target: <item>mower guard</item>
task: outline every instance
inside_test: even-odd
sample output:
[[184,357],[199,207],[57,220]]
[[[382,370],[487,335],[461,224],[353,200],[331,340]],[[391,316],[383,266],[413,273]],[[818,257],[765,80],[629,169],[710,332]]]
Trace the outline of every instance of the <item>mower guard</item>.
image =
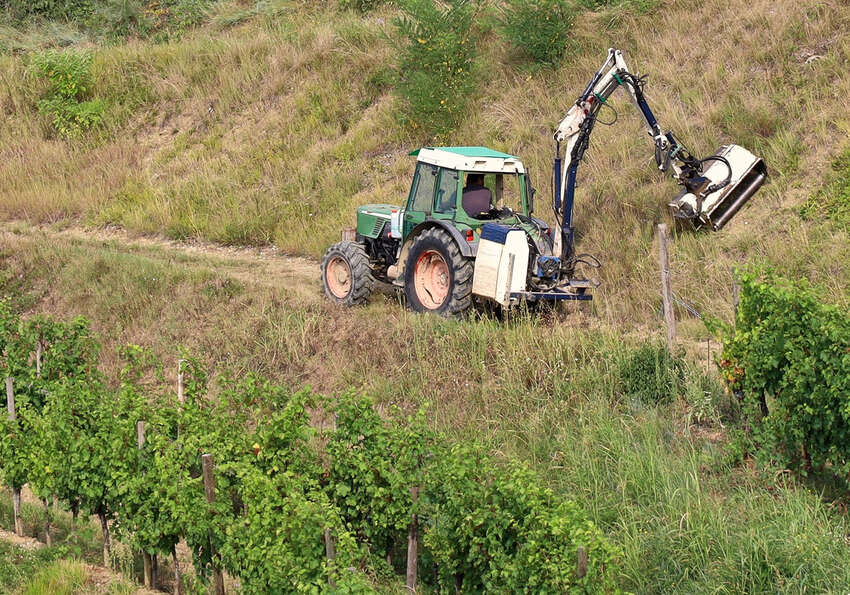
[[[681,221],[688,221],[696,230],[706,225],[715,231],[720,230],[741,208],[763,184],[767,176],[766,167],[762,159],[755,156],[747,150],[737,145],[727,145],[720,148],[715,155],[726,159],[731,166],[732,171],[729,183],[724,187],[701,198],[685,189],[669,204],[675,218]],[[711,183],[721,183],[730,172],[723,161],[712,160],[703,174]]]

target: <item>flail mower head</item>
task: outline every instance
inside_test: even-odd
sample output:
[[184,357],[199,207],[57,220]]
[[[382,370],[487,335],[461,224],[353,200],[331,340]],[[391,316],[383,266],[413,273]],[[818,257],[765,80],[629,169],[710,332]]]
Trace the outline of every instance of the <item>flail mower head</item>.
[[714,155],[700,161],[700,171],[683,172],[680,182],[685,187],[669,205],[675,218],[679,221],[690,223],[696,230],[706,225],[716,232],[728,222],[765,182],[767,174],[766,166],[762,160],[739,145],[723,145]]

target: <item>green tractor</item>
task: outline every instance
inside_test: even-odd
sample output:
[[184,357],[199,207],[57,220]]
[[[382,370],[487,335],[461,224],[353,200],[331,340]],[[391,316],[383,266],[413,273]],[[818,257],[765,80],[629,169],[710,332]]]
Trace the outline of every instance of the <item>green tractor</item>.
[[357,229],[329,248],[321,264],[325,293],[334,302],[351,305],[366,301],[376,279],[403,287],[412,310],[453,314],[468,309],[474,296],[508,306],[521,301],[592,299],[586,290],[596,284],[574,276],[577,264],[600,266],[595,258],[574,253],[573,210],[578,171],[600,112],[616,89],[625,88],[654,144],[657,170],[669,173],[683,189],[669,204],[673,218],[687,227],[717,231],[723,228],[766,181],[767,171],[763,160],[735,144],[723,146],[714,154],[701,159],[692,154],[671,131],[663,132],[643,95],[645,79],[629,71],[621,51],[611,47],[605,61],[554,132],[555,154],[553,165],[553,227],[532,215],[534,193],[525,168],[517,157],[482,147],[427,147],[415,152],[417,165],[406,206],[364,205],[357,210]]
[[366,302],[377,280],[403,288],[409,307],[415,311],[453,315],[468,309],[474,297],[508,306],[520,301],[555,300],[587,300],[592,298],[586,291],[593,283],[572,278],[575,264],[581,260],[571,255],[566,260],[556,256],[553,230],[546,222],[533,216],[534,192],[526,169],[517,157],[483,147],[429,147],[410,153],[418,158],[406,205],[369,204],[357,208],[356,230],[343,231],[343,240],[329,247],[322,260],[322,276],[325,295],[337,304],[354,305]]

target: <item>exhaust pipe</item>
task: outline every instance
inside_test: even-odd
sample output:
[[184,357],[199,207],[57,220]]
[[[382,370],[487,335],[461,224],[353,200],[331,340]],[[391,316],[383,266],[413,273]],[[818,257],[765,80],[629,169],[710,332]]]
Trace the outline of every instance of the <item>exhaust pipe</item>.
[[[721,230],[765,182],[767,175],[766,166],[762,160],[738,145],[728,145],[720,148],[715,155],[724,159],[709,161],[710,165],[703,174],[709,184],[721,183],[729,175],[730,181],[726,186],[714,192],[699,196],[685,189],[669,204],[674,217],[680,221],[688,221],[696,230],[706,225],[715,231]],[[726,161],[731,168],[731,176]]]

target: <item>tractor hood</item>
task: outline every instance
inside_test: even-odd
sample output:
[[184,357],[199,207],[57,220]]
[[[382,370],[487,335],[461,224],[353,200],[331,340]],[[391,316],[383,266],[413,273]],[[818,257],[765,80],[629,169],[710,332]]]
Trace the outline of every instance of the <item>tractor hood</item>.
[[391,215],[393,211],[399,211],[402,207],[386,204],[368,204],[357,207],[357,233],[362,236],[372,238],[378,237],[383,231],[385,226],[389,226]]

